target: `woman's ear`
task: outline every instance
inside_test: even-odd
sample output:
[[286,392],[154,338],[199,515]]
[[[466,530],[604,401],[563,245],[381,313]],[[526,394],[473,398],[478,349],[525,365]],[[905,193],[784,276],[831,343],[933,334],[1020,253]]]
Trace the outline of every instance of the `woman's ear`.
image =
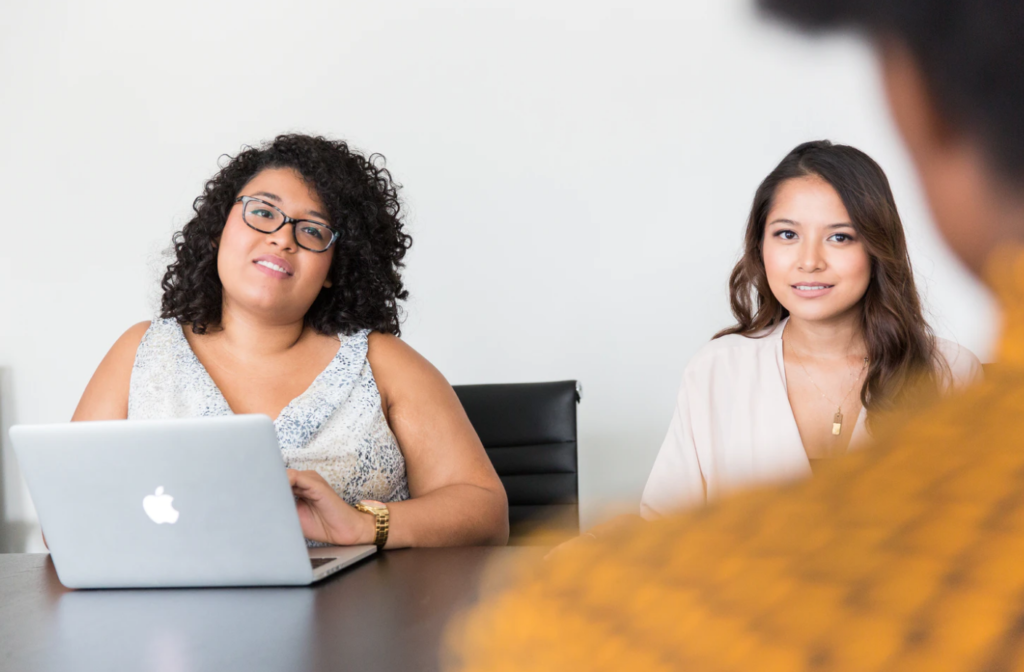
[[325,280],[323,286],[324,288],[328,288],[332,287],[332,282],[328,279],[329,280]]

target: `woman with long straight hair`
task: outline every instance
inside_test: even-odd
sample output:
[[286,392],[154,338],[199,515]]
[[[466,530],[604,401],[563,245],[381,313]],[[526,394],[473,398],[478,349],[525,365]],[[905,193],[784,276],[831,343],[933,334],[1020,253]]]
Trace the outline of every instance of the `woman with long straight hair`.
[[644,491],[640,510],[648,519],[705,501],[736,488],[809,475],[817,464],[865,441],[876,418],[913,402],[915,396],[960,387],[980,376],[981,364],[969,350],[933,335],[923,315],[899,215],[885,174],[874,160],[853,147],[815,140],[796,147],[762,182],[755,195],[745,235],[743,255],[729,278],[731,307],[738,324],[722,331],[692,359],[685,370],[672,421]]

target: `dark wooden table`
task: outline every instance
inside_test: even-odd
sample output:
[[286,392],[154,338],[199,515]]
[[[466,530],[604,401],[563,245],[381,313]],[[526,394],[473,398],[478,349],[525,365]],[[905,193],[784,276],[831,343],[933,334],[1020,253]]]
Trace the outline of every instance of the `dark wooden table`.
[[484,570],[504,562],[537,562],[542,551],[526,548],[401,549],[373,557],[308,588],[268,588],[70,591],[60,585],[48,554],[0,554],[0,671],[130,670],[172,672],[251,670],[261,672],[319,670],[437,670],[445,626],[451,617],[477,599]]

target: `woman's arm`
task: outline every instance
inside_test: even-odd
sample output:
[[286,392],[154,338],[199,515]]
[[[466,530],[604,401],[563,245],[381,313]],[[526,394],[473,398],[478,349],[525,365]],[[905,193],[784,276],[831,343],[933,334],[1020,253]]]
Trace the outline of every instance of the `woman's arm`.
[[668,432],[654,463],[641,499],[641,515],[646,519],[655,519],[686,507],[705,503],[707,499],[707,488],[698,458],[693,431],[688,391],[691,382],[688,378],[692,373],[689,365],[683,378]]
[[118,339],[101,362],[87,386],[75,411],[71,421],[105,420],[126,419],[128,412],[128,399],[131,375],[137,349],[150,324],[149,322],[143,322],[133,326]]
[[[454,391],[440,373],[421,356],[393,335],[371,334],[368,358],[381,394],[383,411],[404,455],[411,499],[387,504],[390,520],[386,548],[502,544],[508,541],[508,509],[506,493]],[[337,545],[368,544],[374,540],[374,516],[358,511],[342,500],[316,471],[288,471],[304,536],[310,539]]]
[[390,531],[387,547],[505,544],[508,538],[508,506],[505,491],[454,391],[442,375],[424,358],[395,336],[376,333],[371,335],[368,358],[381,393],[385,415],[404,455],[412,500],[387,504],[390,511]]
[[[383,411],[404,455],[411,499],[387,504],[390,520],[386,548],[499,544],[508,543],[508,510],[506,493],[455,393],[441,374],[413,349],[391,335],[372,334],[368,356],[381,395]],[[372,543],[374,536],[374,516],[358,511],[343,501],[317,472],[288,470],[304,535],[309,539],[340,545]]]

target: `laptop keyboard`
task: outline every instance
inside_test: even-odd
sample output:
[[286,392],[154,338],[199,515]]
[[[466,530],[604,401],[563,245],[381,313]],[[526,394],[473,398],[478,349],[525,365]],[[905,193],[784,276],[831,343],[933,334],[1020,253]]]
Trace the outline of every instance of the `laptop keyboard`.
[[313,569],[315,569],[326,564],[334,561],[339,558],[333,557],[320,557],[316,558],[309,558]]

